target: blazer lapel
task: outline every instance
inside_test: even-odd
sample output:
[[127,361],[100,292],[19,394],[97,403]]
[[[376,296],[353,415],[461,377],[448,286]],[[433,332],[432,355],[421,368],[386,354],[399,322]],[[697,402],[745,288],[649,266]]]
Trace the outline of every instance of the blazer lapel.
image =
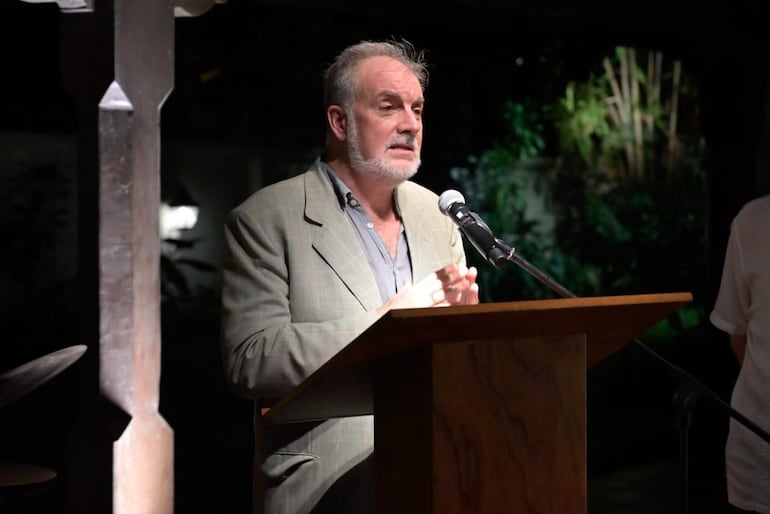
[[345,212],[342,208],[330,182],[321,167],[320,161],[316,161],[314,168],[315,173],[307,174],[305,180],[305,210],[306,220],[318,227],[312,243],[313,247],[361,304],[368,311],[376,310],[382,303],[376,281],[357,235]]
[[410,250],[410,256],[412,267],[413,281],[416,282],[435,270],[430,268],[430,263],[434,261],[433,255],[435,251],[428,238],[428,231],[420,224],[425,222],[424,211],[428,207],[417,198],[410,194],[408,188],[403,185],[396,189],[396,199],[401,216]]

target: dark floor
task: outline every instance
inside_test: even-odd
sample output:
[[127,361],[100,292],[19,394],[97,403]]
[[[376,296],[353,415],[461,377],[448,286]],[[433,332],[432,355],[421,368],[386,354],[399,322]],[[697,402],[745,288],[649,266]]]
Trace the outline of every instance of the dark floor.
[[706,485],[691,481],[685,486],[682,467],[678,459],[674,460],[652,462],[641,466],[619,470],[602,476],[589,478],[588,491],[588,514],[724,514],[726,506],[723,487],[718,477],[714,477],[711,484]]

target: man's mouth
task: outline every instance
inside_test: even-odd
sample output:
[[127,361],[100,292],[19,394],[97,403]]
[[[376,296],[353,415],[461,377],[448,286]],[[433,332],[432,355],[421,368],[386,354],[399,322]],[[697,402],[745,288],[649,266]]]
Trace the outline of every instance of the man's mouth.
[[414,146],[409,144],[399,143],[398,144],[394,144],[390,145],[390,149],[400,150],[414,152],[415,150]]

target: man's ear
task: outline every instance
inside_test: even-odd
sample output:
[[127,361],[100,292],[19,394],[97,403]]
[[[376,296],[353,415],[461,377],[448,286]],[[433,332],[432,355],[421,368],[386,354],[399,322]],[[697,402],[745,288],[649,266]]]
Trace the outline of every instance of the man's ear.
[[327,120],[331,131],[335,138],[340,141],[345,141],[347,138],[347,119],[344,110],[339,105],[330,105],[327,109]]

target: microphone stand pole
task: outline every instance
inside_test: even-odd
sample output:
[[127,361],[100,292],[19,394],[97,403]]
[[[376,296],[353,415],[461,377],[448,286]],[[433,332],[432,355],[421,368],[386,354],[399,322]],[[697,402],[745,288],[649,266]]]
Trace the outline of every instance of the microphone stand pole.
[[515,263],[535,278],[564,298],[577,298],[575,294],[560,284],[547,274],[528,261],[516,252],[514,248],[509,245],[502,240],[496,239],[497,246],[506,254],[506,260]]

